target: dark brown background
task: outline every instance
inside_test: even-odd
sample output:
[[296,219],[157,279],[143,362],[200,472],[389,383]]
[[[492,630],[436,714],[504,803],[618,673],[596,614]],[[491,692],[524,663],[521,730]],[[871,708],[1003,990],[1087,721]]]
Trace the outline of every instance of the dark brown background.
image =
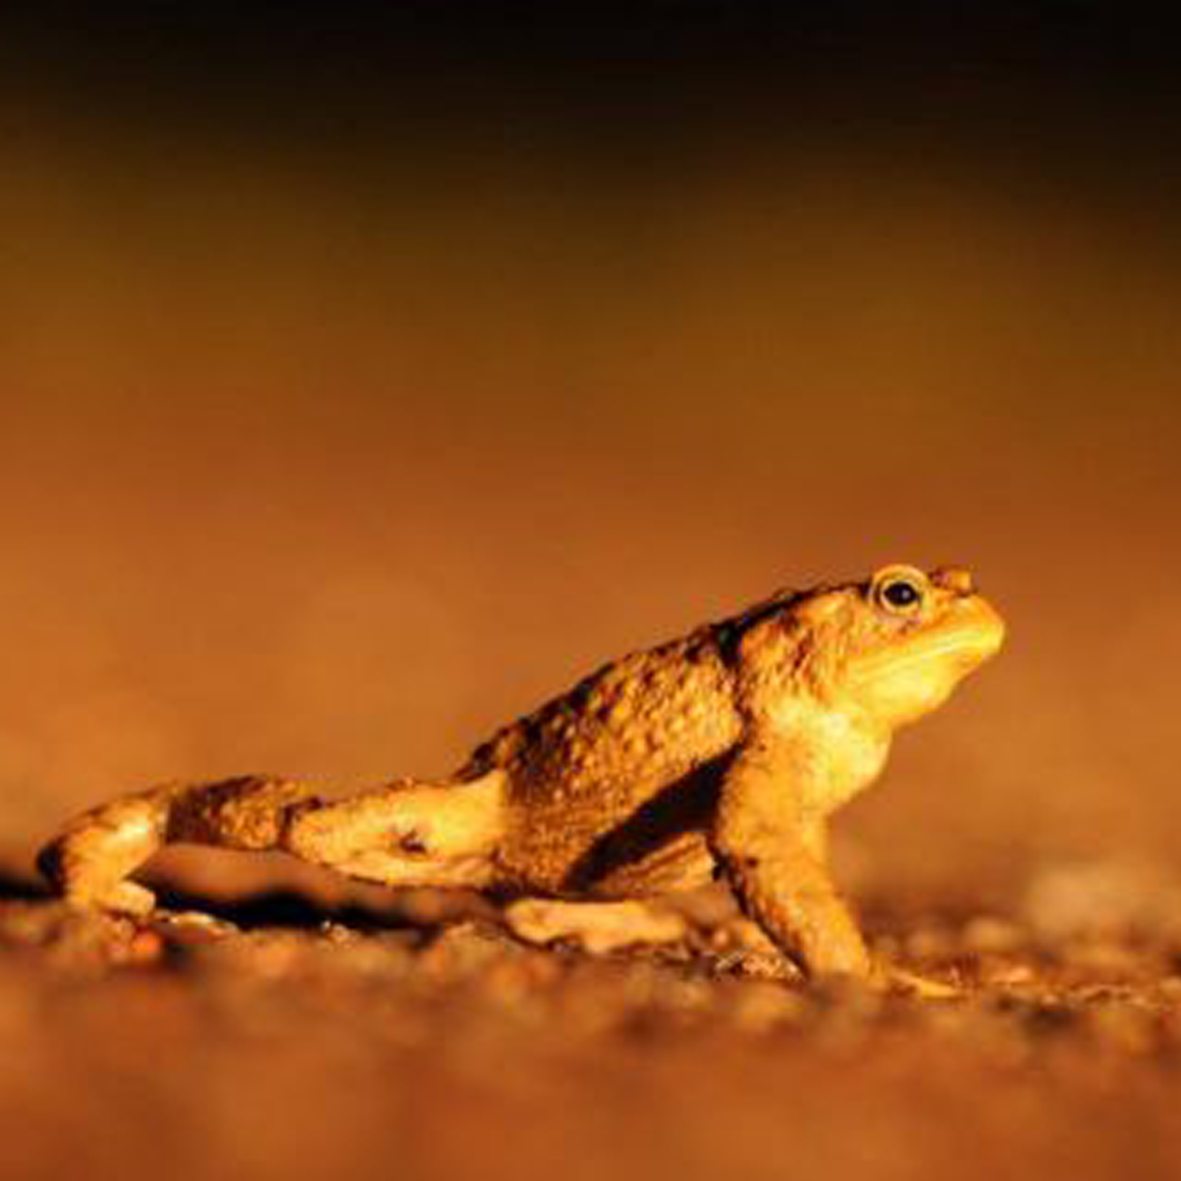
[[[1176,777],[1178,334],[1181,263],[1171,61],[1165,34],[1083,4],[1032,13],[835,5],[806,18],[752,5],[684,3],[621,11],[404,5],[377,19],[357,9],[206,6],[200,16],[153,4],[6,18],[0,112],[0,865],[17,874],[63,814],[131,785],[255,769],[386,774],[443,772],[492,727],[606,658],[726,612],[780,584],[859,575],[885,560],[969,563],[1011,622],[1010,649],[941,716],[903,738],[885,782],[842,825],[849,879],[948,891],[970,883],[1012,895],[1039,863],[1071,856],[1173,861],[1181,833]],[[206,889],[255,871],[218,858],[188,865]]]

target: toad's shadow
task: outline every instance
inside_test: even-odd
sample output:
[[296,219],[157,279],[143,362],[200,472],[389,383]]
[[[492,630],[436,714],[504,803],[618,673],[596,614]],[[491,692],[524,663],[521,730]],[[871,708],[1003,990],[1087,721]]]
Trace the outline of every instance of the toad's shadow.
[[5,868],[0,870],[0,902],[49,900],[52,896],[47,887],[31,877],[19,875]]
[[158,905],[165,910],[176,912],[199,912],[246,930],[257,928],[319,929],[328,924],[343,926],[355,930],[371,931],[426,927],[431,925],[412,920],[398,912],[380,910],[355,903],[329,905],[291,888],[266,889],[235,898],[213,897],[182,890],[166,882],[155,880],[150,883],[157,895]]
[[[246,930],[265,927],[312,931],[331,923],[363,931],[432,930],[440,925],[440,919],[428,919],[408,913],[399,907],[371,907],[361,903],[327,904],[295,889],[285,888],[264,889],[236,898],[210,896],[182,889],[165,879],[147,875],[145,879],[157,895],[158,905],[167,912],[199,912]],[[51,902],[55,897],[48,887],[31,877],[0,869],[0,902]]]

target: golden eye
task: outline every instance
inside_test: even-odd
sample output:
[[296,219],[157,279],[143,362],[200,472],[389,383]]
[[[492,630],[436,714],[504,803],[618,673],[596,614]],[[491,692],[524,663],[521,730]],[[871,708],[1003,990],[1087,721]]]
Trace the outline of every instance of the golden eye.
[[873,597],[880,607],[894,614],[907,615],[916,613],[923,605],[926,588],[926,578],[918,571],[905,568],[882,571],[874,580]]

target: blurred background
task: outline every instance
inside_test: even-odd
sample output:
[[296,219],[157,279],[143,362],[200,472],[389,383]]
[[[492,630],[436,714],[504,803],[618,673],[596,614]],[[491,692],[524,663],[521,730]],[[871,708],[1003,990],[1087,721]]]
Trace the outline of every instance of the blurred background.
[[[1094,5],[783,6],[665,0],[636,6],[396,4],[378,15],[346,5],[44,6],[0,19],[0,869],[28,876],[33,849],[65,815],[115,792],[165,779],[258,771],[366,775],[447,772],[481,737],[609,658],[725,614],[779,586],[861,575],[884,561],[968,564],[1011,622],[1010,648],[942,713],[902,738],[882,786],[845,814],[839,851],[859,889],[1017,895],[1037,867],[1077,858],[1172,866],[1181,836],[1174,743],[1181,630],[1176,603],[1181,263],[1176,89],[1166,36]],[[205,890],[289,871],[224,856],[177,865]]]

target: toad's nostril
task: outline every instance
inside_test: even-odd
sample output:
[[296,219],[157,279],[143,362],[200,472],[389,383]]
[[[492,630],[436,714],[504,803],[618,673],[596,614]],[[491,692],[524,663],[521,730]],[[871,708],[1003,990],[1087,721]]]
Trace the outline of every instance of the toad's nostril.
[[975,592],[975,584],[971,572],[965,568],[948,566],[938,568],[931,573],[930,579],[933,584],[959,595],[969,595]]

